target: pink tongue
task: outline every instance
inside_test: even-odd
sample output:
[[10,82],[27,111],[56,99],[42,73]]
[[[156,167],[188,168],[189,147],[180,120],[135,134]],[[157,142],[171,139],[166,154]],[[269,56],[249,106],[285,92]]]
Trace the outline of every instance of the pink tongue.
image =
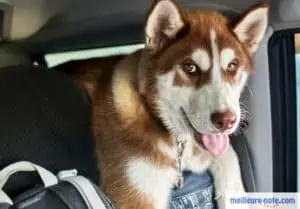
[[205,148],[206,149],[211,153],[216,156],[220,155],[227,151],[227,150],[229,146],[229,139],[228,135],[224,134],[202,134],[202,142]]

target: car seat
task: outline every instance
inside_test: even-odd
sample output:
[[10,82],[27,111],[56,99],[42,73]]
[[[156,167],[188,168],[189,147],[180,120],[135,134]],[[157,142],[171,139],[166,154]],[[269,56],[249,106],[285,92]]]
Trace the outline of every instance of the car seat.
[[[90,106],[87,97],[74,85],[73,81],[63,74],[59,72],[35,66],[23,65],[5,67],[0,69],[0,138],[1,142],[0,151],[0,169],[11,163],[19,161],[30,161],[40,165],[56,173],[61,170],[67,170],[76,168],[80,174],[88,178],[97,184],[98,180],[96,161],[94,153],[91,127],[90,122]],[[12,197],[20,192],[38,184],[40,180],[37,175],[26,173],[23,175],[16,175],[12,177],[3,189]]]

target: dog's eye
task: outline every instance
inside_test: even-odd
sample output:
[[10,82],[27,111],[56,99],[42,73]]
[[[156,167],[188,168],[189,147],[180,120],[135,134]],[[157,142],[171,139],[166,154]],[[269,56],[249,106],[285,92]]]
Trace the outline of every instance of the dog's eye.
[[227,71],[232,72],[236,71],[238,67],[239,63],[240,62],[236,59],[233,60],[233,61],[229,63],[227,67]]
[[184,61],[186,62],[183,62],[182,66],[185,72],[190,73],[195,73],[197,71],[197,67],[196,64],[192,63],[194,62],[188,61]]

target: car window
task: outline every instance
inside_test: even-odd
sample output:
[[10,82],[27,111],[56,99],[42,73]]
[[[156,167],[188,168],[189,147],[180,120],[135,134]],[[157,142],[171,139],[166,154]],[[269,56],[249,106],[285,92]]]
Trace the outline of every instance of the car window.
[[297,90],[296,88],[297,94],[297,129],[298,147],[298,191],[300,191],[300,121],[299,123],[300,119],[300,33],[296,34],[295,35],[295,55],[296,73],[296,84]]
[[55,53],[47,54],[45,55],[45,59],[49,68],[65,62],[72,60],[87,59],[87,58],[102,57],[113,55],[122,54],[127,54],[137,50],[143,47],[143,44],[135,44],[133,45],[117,46],[94,49],[90,49],[77,51],[71,51],[59,53]]

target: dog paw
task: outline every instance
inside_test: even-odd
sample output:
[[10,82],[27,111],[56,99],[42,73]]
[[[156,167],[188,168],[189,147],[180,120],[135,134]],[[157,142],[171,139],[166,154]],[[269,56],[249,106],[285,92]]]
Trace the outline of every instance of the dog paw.
[[[220,157],[215,159],[210,169],[212,173],[214,178],[215,194],[215,199],[216,199],[220,209],[226,209],[226,200],[232,196],[234,197],[244,195],[245,191],[242,180],[241,173],[237,157],[233,149],[232,150],[231,146],[227,153]],[[240,205],[239,209],[244,209],[244,208],[242,207],[246,205]],[[231,209],[229,203],[227,208]]]
[[222,182],[222,184],[215,184],[215,199],[218,205],[218,209],[230,209],[234,208],[243,209],[248,209],[251,207],[250,206],[245,204],[235,205],[231,205],[233,204],[230,199],[231,198],[239,198],[246,195],[244,188],[241,182],[239,181],[235,181],[237,182]]

